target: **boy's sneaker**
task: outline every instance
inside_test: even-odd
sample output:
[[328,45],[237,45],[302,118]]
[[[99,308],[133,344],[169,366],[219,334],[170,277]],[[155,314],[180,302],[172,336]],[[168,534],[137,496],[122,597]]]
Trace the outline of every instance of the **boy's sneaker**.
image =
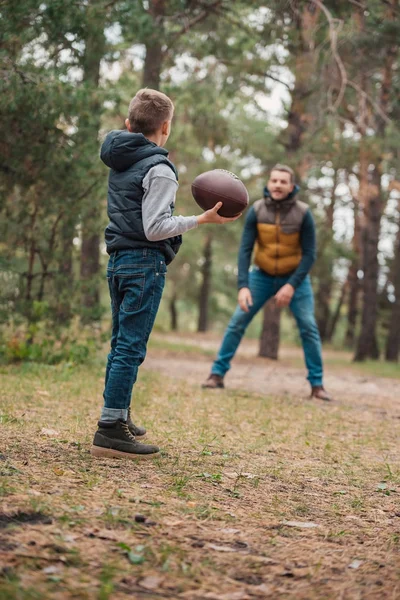
[[116,458],[143,459],[152,458],[159,455],[159,448],[154,445],[143,444],[137,441],[130,431],[127,422],[120,419],[113,422],[98,422],[98,429],[95,434],[91,451],[92,456],[102,458]]
[[136,437],[144,437],[146,434],[146,429],[143,427],[138,426],[134,424],[131,418],[131,410],[129,406],[128,411],[127,422],[130,432]]
[[204,388],[217,389],[217,388],[221,389],[224,388],[224,377],[216,374],[210,374],[207,380],[203,383],[201,387]]

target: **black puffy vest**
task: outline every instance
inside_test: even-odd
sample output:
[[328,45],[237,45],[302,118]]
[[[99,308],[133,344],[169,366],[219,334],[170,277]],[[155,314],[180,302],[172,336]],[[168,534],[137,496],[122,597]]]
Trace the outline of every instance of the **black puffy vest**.
[[145,235],[142,220],[142,201],[144,193],[142,182],[148,171],[153,167],[159,164],[167,164],[178,177],[177,172],[172,162],[167,159],[168,151],[147,139],[144,135],[117,130],[109,133],[103,143],[100,156],[103,162],[111,169],[109,175],[107,213],[110,221],[105,230],[105,239],[108,253],[118,250],[126,249],[149,248],[160,250],[164,254],[167,264],[171,262],[177,253],[182,242],[182,236],[177,236],[165,240],[154,242],[148,240]]

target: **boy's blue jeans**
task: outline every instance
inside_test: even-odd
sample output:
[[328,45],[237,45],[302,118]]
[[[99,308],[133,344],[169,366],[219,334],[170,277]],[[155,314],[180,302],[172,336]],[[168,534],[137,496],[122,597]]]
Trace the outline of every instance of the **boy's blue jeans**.
[[122,409],[127,409],[131,402],[132,389],[137,377],[138,368],[144,360],[146,353],[147,342],[155,321],[165,283],[165,277],[167,270],[163,253],[152,249],[144,248],[135,250],[121,250],[114,252],[110,255],[107,271],[107,276],[111,300],[112,316],[112,327],[111,348],[107,363],[104,395],[104,404],[105,408]]
[[[249,324],[253,318],[268,300],[289,280],[289,276],[271,276],[256,267],[249,275],[249,287],[252,295],[253,305],[247,314],[238,305],[226,330],[217,358],[212,367],[212,373],[222,376],[230,369],[230,363]],[[314,314],[314,298],[309,275],[307,275],[295,292],[290,304],[290,308],[296,320],[301,337],[308,374],[308,380],[312,386],[321,386],[323,378],[323,369],[320,337]]]

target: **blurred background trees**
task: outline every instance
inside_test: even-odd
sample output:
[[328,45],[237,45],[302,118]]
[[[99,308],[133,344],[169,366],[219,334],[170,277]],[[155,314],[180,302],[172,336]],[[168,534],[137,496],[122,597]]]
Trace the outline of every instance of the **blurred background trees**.
[[[227,168],[244,179],[252,202],[260,197],[270,168],[278,161],[294,166],[301,189],[301,198],[311,205],[318,227],[318,259],[313,271],[317,318],[323,342],[353,349],[355,360],[375,359],[398,360],[400,344],[400,270],[399,78],[400,1],[360,0],[356,2],[323,0],[260,1],[256,0],[88,0],[71,3],[58,0],[4,0],[0,5],[2,23],[1,58],[0,183],[0,308],[2,324],[2,354],[16,358],[28,356],[37,339],[53,338],[52,349],[74,339],[82,327],[95,332],[109,303],[103,275],[107,258],[102,233],[107,222],[106,209],[107,170],[99,160],[99,146],[107,130],[123,127],[129,100],[141,86],[155,87],[169,94],[177,106],[168,150],[180,173],[177,209],[180,214],[200,213],[191,196],[190,183],[199,172],[214,168]],[[181,251],[169,269],[166,292],[156,326],[165,330],[222,331],[236,302],[237,252],[243,223],[239,221],[228,228],[203,227],[187,234]],[[260,354],[277,358],[280,337],[291,339],[273,304],[267,304],[262,322],[253,324],[249,335],[261,335]]]

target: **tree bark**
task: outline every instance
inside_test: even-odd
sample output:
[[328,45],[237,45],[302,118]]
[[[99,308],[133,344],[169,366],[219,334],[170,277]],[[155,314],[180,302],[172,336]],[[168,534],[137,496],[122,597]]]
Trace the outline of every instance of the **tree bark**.
[[364,208],[366,220],[362,230],[362,238],[363,278],[362,282],[363,292],[363,300],[361,329],[354,360],[362,361],[368,358],[378,359],[380,354],[377,340],[376,331],[378,311],[378,276],[379,272],[378,253],[378,248],[382,210],[380,174],[376,165],[372,177],[373,184],[368,187],[367,193],[368,195],[367,204]]
[[[368,112],[364,95],[360,100],[361,109],[360,114],[360,189],[363,206],[362,241],[363,271],[363,301],[361,330],[354,360],[361,361],[367,358],[378,359],[380,354],[378,345],[376,332],[378,313],[378,278],[379,274],[378,249],[381,220],[385,205],[382,197],[381,180],[381,175],[383,159],[382,151],[369,157],[368,150],[363,146],[366,138]],[[381,112],[376,117],[376,134],[381,141],[385,137],[387,120],[381,116],[386,114],[389,107],[389,92],[392,86],[393,70],[398,46],[394,41],[386,53],[382,69],[382,84],[379,101]],[[392,22],[395,15],[395,2],[388,2],[386,14],[388,22]],[[361,8],[360,21],[360,30],[364,32],[364,24],[365,12]],[[361,90],[366,91],[367,75],[363,72]],[[372,174],[369,173],[371,164],[375,165]]]
[[208,328],[208,310],[212,268],[212,236],[208,235],[205,242],[204,249],[204,262],[202,268],[202,281],[199,298],[199,309],[198,332],[205,332]]
[[65,324],[72,318],[72,297],[71,292],[74,288],[73,257],[73,242],[75,231],[75,224],[71,218],[67,217],[62,224],[60,232],[60,254],[58,260],[58,273],[55,279],[60,281],[56,291],[58,295],[57,300],[56,312],[58,321]]
[[[396,238],[394,262],[393,267],[393,281],[395,297],[395,300],[392,306],[389,322],[389,332],[386,345],[385,355],[386,361],[398,362],[400,350],[400,218],[399,221],[399,226]],[[398,211],[400,215],[400,199],[399,201]]]
[[320,283],[316,297],[316,304],[318,308],[317,313],[317,323],[320,334],[321,341],[325,341],[328,336],[329,327],[331,315],[330,306],[333,279],[330,277]]
[[336,328],[338,322],[340,317],[342,307],[344,303],[348,289],[348,280],[346,280],[343,285],[341,291],[340,296],[338,300],[336,308],[330,321],[329,326],[326,333],[326,341],[332,341]]
[[[85,44],[85,50],[83,58],[84,84],[87,88],[88,99],[87,108],[87,114],[79,120],[80,137],[88,157],[92,155],[94,161],[98,154],[98,133],[100,126],[101,105],[98,94],[101,61],[105,52],[104,17],[104,7],[92,0],[87,9],[87,13]],[[100,243],[101,205],[94,193],[93,196],[86,200],[82,209],[82,221],[81,226],[82,238],[80,271],[81,285],[82,319],[86,323],[98,319],[100,315],[100,290],[98,276],[100,269]]]
[[260,339],[259,356],[275,360],[278,360],[280,332],[280,317],[281,309],[277,307],[275,301],[272,299],[267,302],[264,308],[264,320]]
[[163,58],[162,44],[164,41],[164,23],[163,23],[166,7],[166,0],[150,0],[148,11],[152,18],[153,24],[153,30],[146,42],[146,53],[144,65],[142,83],[144,87],[148,87],[154,89],[159,89]]
[[170,318],[171,318],[170,322],[171,330],[173,331],[177,331],[178,329],[178,321],[177,300],[177,296],[176,292],[174,292],[169,304],[170,312]]
[[347,278],[349,289],[349,295],[347,319],[347,328],[345,338],[345,345],[349,348],[354,348],[355,339],[358,314],[358,309],[360,289],[360,282],[358,277],[358,273],[361,267],[360,262],[360,223],[358,201],[354,198],[354,231],[352,244],[353,254],[353,258],[349,269]]
[[335,197],[338,176],[336,168],[333,177],[329,203],[325,208],[325,230],[323,239],[319,245],[319,253],[322,257],[322,269],[321,267],[318,274],[319,284],[316,296],[316,313],[317,323],[322,341],[327,340],[331,318],[331,308],[330,308],[333,284],[334,283],[333,274],[333,258],[327,250],[332,245],[334,216],[336,196]]

